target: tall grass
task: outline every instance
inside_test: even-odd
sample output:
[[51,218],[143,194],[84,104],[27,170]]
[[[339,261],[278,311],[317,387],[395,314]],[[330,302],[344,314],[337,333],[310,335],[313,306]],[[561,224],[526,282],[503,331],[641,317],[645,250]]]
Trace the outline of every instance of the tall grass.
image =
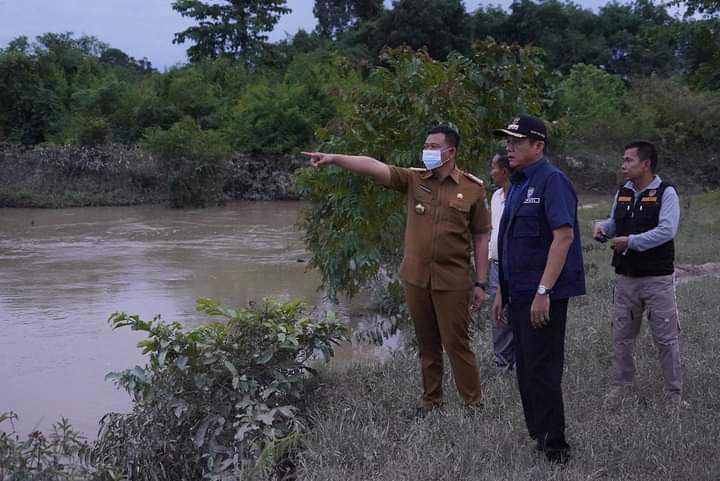
[[[638,394],[613,407],[604,406],[611,355],[610,311],[613,274],[609,265],[610,248],[593,242],[587,236],[591,219],[605,216],[609,210],[609,200],[605,205],[581,210],[589,295],[571,301],[568,319],[564,389],[568,438],[574,449],[574,457],[564,469],[551,466],[534,450],[525,428],[514,374],[495,371],[492,355],[491,334],[487,320],[477,326],[474,341],[480,365],[485,411],[468,415],[462,408],[447,368],[444,408],[419,421],[413,420],[413,405],[421,391],[417,359],[413,352],[400,352],[384,363],[359,363],[346,368],[333,367],[325,369],[317,394],[313,428],[301,458],[304,479],[313,480],[639,480],[720,480],[720,337],[717,333],[720,279],[711,276],[686,280],[678,286],[678,302],[682,325],[681,346],[688,408],[677,410],[665,405],[656,350],[645,322],[636,350]],[[677,245],[679,263],[703,263],[716,260],[720,241],[717,208],[720,192],[683,200],[683,219]]]

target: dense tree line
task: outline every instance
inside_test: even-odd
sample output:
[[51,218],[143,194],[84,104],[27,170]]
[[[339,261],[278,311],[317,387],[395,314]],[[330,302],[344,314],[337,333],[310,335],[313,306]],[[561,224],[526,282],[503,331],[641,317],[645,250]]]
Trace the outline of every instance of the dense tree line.
[[[313,10],[318,20],[317,28],[277,43],[268,43],[266,34],[288,10],[285,0],[226,0],[219,2],[177,0],[172,5],[179,14],[195,19],[198,24],[176,34],[175,42],[188,42],[189,63],[158,72],[146,59],[138,60],[94,38],[63,33],[49,33],[35,38],[18,37],[0,50],[0,141],[30,145],[42,143],[89,145],[144,143],[161,157],[177,157],[197,155],[168,148],[169,139],[190,139],[181,145],[213,145],[206,157],[215,159],[232,152],[258,156],[281,157],[346,133],[342,127],[358,108],[357,102],[371,87],[373,77],[388,71],[388,49],[406,47],[424,52],[423,62],[449,62],[453,55],[476,57],[477,46],[486,42],[523,46],[543,68],[543,77],[532,87],[541,89],[540,100],[533,112],[553,123],[556,153],[582,153],[591,159],[606,154],[629,137],[643,136],[659,142],[666,156],[696,156],[709,162],[708,152],[717,151],[720,79],[720,21],[715,0],[692,0],[688,11],[706,14],[683,18],[672,17],[665,6],[645,0],[624,4],[612,2],[594,12],[570,2],[518,0],[507,10],[489,6],[469,13],[461,0],[397,0],[387,9],[381,0],[316,0]],[[517,58],[487,59],[499,68],[517,65]],[[509,94],[515,87],[509,83],[497,95]]]

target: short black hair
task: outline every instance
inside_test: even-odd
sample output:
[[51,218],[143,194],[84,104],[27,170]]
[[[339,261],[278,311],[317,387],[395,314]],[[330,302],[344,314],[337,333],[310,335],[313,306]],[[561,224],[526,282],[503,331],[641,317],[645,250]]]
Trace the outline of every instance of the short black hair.
[[460,136],[458,131],[454,128],[448,125],[444,124],[439,124],[432,128],[427,132],[427,135],[435,134],[439,133],[444,134],[446,140],[451,147],[458,149],[460,144]]
[[655,173],[658,161],[658,157],[656,147],[651,142],[642,140],[638,140],[629,143],[625,145],[624,150],[635,148],[637,149],[638,157],[641,160],[650,160],[651,171]]
[[499,167],[507,170],[510,171],[511,169],[510,170],[509,160],[507,156],[504,152],[497,152],[490,161],[495,160],[498,166]]

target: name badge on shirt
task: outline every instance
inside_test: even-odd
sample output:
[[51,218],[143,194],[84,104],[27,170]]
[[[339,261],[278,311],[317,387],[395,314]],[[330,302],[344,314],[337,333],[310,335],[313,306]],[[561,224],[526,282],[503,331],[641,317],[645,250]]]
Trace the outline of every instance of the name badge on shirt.
[[629,196],[622,196],[618,197],[618,202],[632,202],[633,198]]
[[641,202],[656,202],[657,200],[657,196],[646,196],[648,197],[643,197],[641,198]]
[[539,197],[529,197],[524,200],[523,204],[539,204],[541,200]]

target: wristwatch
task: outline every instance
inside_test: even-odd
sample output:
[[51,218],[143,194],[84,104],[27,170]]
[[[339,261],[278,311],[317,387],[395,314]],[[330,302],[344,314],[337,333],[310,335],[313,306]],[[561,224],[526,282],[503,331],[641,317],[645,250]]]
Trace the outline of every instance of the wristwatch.
[[485,291],[487,291],[487,284],[485,283],[479,282],[475,282],[474,285],[475,287],[479,287]]
[[543,285],[539,285],[539,286],[536,292],[537,292],[538,295],[547,295],[551,294],[552,290]]

